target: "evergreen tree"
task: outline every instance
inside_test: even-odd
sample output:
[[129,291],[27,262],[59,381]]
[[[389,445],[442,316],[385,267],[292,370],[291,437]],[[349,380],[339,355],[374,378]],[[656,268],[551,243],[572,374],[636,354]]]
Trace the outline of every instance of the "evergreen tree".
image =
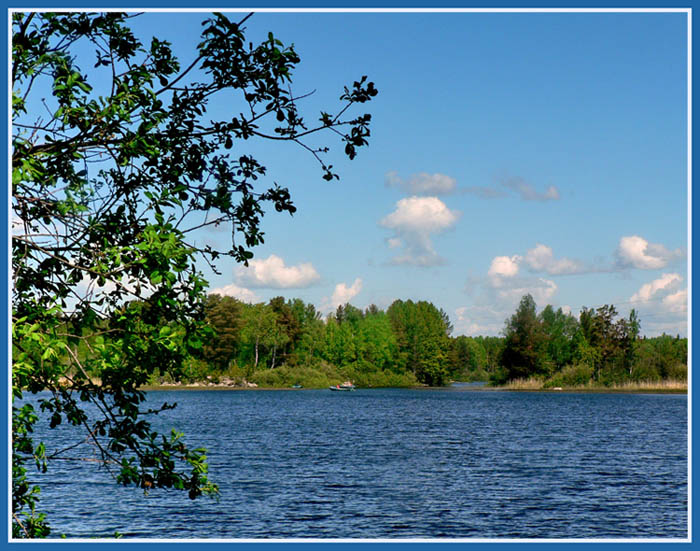
[[508,379],[527,378],[533,375],[547,374],[546,351],[546,337],[539,319],[536,313],[536,303],[530,294],[523,296],[515,313],[508,321],[506,325],[504,346],[502,356],[502,364],[506,370]]

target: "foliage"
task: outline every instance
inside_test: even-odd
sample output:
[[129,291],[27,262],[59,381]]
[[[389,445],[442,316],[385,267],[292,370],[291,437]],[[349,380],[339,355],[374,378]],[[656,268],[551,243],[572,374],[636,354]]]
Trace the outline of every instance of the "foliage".
[[624,377],[631,372],[633,356],[633,344],[639,329],[639,322],[633,309],[628,320],[622,319],[614,320],[618,313],[613,305],[605,305],[594,310],[583,308],[580,317],[580,324],[583,337],[597,352],[594,362],[594,378],[607,384]]
[[210,294],[205,305],[206,313],[206,323],[214,330],[214,335],[203,346],[204,359],[220,369],[225,369],[233,358],[237,355],[242,322],[241,315],[241,303],[231,297]]
[[[288,190],[275,184],[256,189],[267,173],[265,166],[233,145],[249,140],[271,140],[299,145],[319,162],[324,180],[338,178],[322,157],[328,148],[313,149],[304,142],[310,134],[339,135],[346,155],[352,160],[369,136],[370,114],[343,119],[351,106],[369,101],[378,92],[365,76],[344,89],[336,115],[322,112],[317,124],[308,124],[298,111],[302,98],[291,93],[291,77],[299,58],[292,47],[286,47],[270,33],[261,44],[247,43],[243,26],[218,13],[203,23],[202,37],[193,61],[185,67],[175,58],[169,43],[155,38],[144,44],[129,28],[130,16],[123,13],[15,13],[12,20],[13,400],[13,536],[43,537],[49,528],[37,508],[38,489],[28,483],[27,464],[45,468],[44,446],[32,440],[32,428],[41,414],[50,417],[52,429],[66,422],[83,427],[120,484],[149,488],[174,488],[187,491],[191,498],[218,492],[207,476],[205,449],[191,449],[180,434],[160,435],[151,430],[148,417],[172,406],[142,409],[145,396],[139,389],[157,372],[178,379],[184,376],[183,364],[204,354],[220,366],[235,349],[236,330],[233,326],[225,348],[202,347],[213,335],[205,319],[206,284],[196,267],[198,260],[214,263],[222,254],[247,264],[254,247],[263,242],[262,218],[267,207],[292,214],[295,210]],[[196,247],[194,237],[199,228],[226,223],[233,231],[229,250]],[[235,106],[231,117],[217,119],[207,112],[210,105],[223,101]],[[39,399],[37,411],[21,404],[24,394],[43,390],[51,397]],[[208,321],[220,331],[231,322],[211,314]],[[103,415],[90,418],[83,404],[92,403]]]
[[444,312],[436,308],[433,304],[423,301],[418,302],[397,300],[388,308],[387,313],[395,333],[398,346],[399,358],[399,364],[405,366],[406,370],[412,372],[419,382],[433,386],[443,385],[447,380],[447,365],[449,342],[450,324],[445,321]]
[[577,387],[591,384],[606,386],[618,385],[628,381],[645,382],[668,380],[685,380],[687,376],[687,339],[673,338],[667,335],[653,338],[639,338],[641,323],[636,311],[632,310],[627,318],[618,317],[617,311],[612,304],[593,309],[583,308],[579,319],[547,305],[537,317],[535,303],[528,294],[521,300],[518,310],[507,322],[502,357],[503,368],[491,370],[491,384],[502,385],[509,381],[534,377],[545,382],[546,387]]
[[502,363],[507,372],[507,379],[527,378],[533,375],[546,374],[550,371],[549,365],[546,361],[545,350],[546,345],[545,334],[541,322],[536,315],[536,305],[530,294],[523,296],[515,313],[506,323],[504,348],[502,354]]
[[326,388],[332,384],[336,384],[344,380],[343,377],[336,368],[324,362],[311,366],[300,366],[292,367],[284,366],[273,369],[267,369],[255,372],[251,377],[250,381],[267,388],[288,388],[294,385],[301,385],[305,388]]
[[548,380],[545,385],[547,387],[578,387],[587,385],[593,380],[593,368],[584,364],[573,364],[565,367]]

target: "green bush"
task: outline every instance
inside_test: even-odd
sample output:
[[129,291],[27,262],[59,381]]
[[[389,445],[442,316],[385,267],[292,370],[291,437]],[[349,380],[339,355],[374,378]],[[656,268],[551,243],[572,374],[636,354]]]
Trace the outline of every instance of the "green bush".
[[228,368],[222,372],[222,378],[225,377],[239,383],[246,379],[248,372],[248,368],[241,366],[235,361],[230,364]]
[[668,370],[667,375],[668,379],[684,381],[687,381],[687,377],[688,373],[687,364],[681,363],[675,363],[670,366]]
[[[185,362],[180,379],[183,383],[189,383],[206,380],[207,375],[212,374],[212,368],[205,360],[190,358]],[[172,382],[169,380],[163,379],[163,382]]]
[[482,368],[478,368],[472,371],[468,371],[464,372],[460,378],[460,382],[478,382],[489,381],[491,376],[487,371]]
[[587,385],[593,376],[593,368],[586,364],[580,363],[564,367],[556,376],[561,377],[561,384],[555,385],[556,386],[566,387],[583,386]]
[[270,388],[288,388],[294,385],[301,385],[305,388],[324,388],[333,384],[337,384],[345,380],[341,374],[329,365],[322,362],[321,364],[314,366],[296,367],[284,366],[273,369],[267,369],[255,372],[248,380],[256,384],[261,387]]
[[505,384],[508,380],[508,372],[503,366],[499,366],[494,372],[490,374],[488,381],[490,386],[501,386]]
[[642,364],[638,364],[633,366],[632,370],[631,379],[635,381],[658,381],[662,379],[660,374],[654,365],[647,363]]
[[371,387],[376,388],[385,387],[412,387],[419,384],[413,372],[399,373],[389,370],[362,371],[360,366],[347,366],[343,369],[343,373],[348,376],[342,380],[351,380],[357,387]]

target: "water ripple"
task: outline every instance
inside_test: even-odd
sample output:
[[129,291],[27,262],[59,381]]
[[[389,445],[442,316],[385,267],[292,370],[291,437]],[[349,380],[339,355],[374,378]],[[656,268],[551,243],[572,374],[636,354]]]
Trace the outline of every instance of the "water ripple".
[[[178,401],[178,409],[162,413],[156,421],[167,432],[174,426],[209,449],[210,475],[221,487],[221,501],[202,499],[194,501],[175,491],[143,493],[136,489],[118,487],[106,473],[94,470],[94,465],[53,463],[47,475],[36,475],[42,486],[42,507],[50,513],[55,536],[93,537],[121,532],[125,537],[230,538],[414,538],[532,538],[687,537],[687,400],[685,396],[501,393],[460,390],[360,390],[342,397],[326,391],[286,392],[149,392],[150,401]],[[62,447],[76,435],[49,431],[51,447]]]

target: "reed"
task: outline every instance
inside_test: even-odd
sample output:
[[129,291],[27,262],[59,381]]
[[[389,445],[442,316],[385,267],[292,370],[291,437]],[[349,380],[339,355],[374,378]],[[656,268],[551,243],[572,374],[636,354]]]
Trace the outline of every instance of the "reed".
[[687,392],[688,386],[687,381],[671,379],[654,381],[630,381],[614,384],[607,386],[590,381],[585,384],[573,385],[565,385],[554,387],[551,386],[551,382],[547,385],[543,379],[535,377],[515,379],[497,388],[505,390],[521,390],[525,391],[548,390],[580,391],[605,392]]
[[544,380],[534,377],[529,378],[523,378],[515,379],[506,383],[503,388],[510,390],[541,390],[544,385]]
[[655,381],[642,381],[632,382],[632,381],[614,384],[608,387],[613,390],[632,391],[630,390],[651,391],[655,390],[668,391],[687,391],[688,387],[687,381],[682,380],[666,379],[667,380]]

